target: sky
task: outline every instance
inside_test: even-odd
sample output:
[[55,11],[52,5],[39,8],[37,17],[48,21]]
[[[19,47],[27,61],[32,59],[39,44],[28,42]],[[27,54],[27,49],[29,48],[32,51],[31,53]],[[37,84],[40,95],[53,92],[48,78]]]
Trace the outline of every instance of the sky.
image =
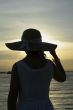
[[[42,40],[46,42],[56,43],[58,45],[56,51],[56,52],[62,63],[65,70],[73,70],[73,0],[0,0],[0,71],[7,71],[11,70],[13,64],[17,61],[25,57],[25,52],[12,51],[8,49],[7,48],[5,45],[6,42],[11,42],[21,40],[21,37],[24,30],[30,28],[34,28],[39,29],[42,35]],[[47,58],[53,59],[52,58],[49,52],[46,52]]]

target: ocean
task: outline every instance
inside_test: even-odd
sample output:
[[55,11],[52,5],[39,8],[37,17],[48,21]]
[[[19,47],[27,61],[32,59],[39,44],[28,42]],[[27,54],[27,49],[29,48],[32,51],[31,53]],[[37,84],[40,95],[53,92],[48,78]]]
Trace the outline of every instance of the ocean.
[[[53,103],[55,110],[73,110],[73,72],[66,72],[67,78],[67,80],[66,81],[61,83],[54,80],[51,81],[50,90],[50,98],[52,103]],[[2,73],[0,75],[0,110],[7,110],[7,98],[9,90],[10,82],[10,76],[12,75],[8,74]]]

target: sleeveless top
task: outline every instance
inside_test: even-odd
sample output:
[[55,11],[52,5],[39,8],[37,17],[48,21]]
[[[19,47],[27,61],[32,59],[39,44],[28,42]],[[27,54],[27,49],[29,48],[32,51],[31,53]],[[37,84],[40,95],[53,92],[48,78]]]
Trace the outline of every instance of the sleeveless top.
[[52,62],[49,60],[48,59],[45,65],[45,66],[42,67],[38,69],[34,69],[29,66],[22,60],[17,63],[17,68],[19,80],[20,86],[18,101],[17,106],[17,110],[54,110],[49,98],[49,93],[50,83],[53,76],[54,71]]

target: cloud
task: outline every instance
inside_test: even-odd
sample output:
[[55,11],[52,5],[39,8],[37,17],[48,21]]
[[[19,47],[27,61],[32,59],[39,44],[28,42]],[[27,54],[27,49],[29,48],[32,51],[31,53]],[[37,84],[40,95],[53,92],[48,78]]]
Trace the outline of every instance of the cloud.
[[0,51],[0,60],[12,60],[21,59],[21,56],[23,58],[24,55],[25,57],[25,53],[22,55],[21,52],[17,52],[13,51],[9,52],[11,51]]
[[51,38],[55,40],[65,41],[69,42],[73,42],[73,10],[73,5],[72,7],[73,2],[72,0],[68,1],[70,0],[63,1],[65,0],[48,0],[49,1],[40,0],[38,1],[34,0],[28,1],[30,0],[24,1],[26,0],[17,0],[19,1],[11,0],[1,0],[0,3],[0,41],[5,41],[15,39],[17,38],[18,40],[18,36],[20,36],[25,28],[30,26],[39,28],[39,26],[42,31],[42,28],[44,32],[48,35],[50,34],[52,36]]

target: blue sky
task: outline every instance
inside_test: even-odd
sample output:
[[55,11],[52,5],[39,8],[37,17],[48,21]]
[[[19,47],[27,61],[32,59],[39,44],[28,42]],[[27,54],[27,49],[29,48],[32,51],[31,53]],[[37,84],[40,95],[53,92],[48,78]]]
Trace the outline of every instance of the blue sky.
[[[1,45],[0,52],[0,60],[4,59],[4,60],[9,57],[10,58],[14,57],[12,56],[11,55],[4,45],[4,43],[9,41],[12,40],[16,39],[20,39],[21,36],[23,31],[27,28],[31,28],[30,27],[39,29],[42,33],[43,39],[45,39],[49,42],[50,40],[59,41],[58,45],[60,43],[64,45],[62,48],[64,48],[64,57],[65,59],[65,55],[67,55],[68,53],[68,56],[64,63],[68,61],[68,62],[72,60],[73,62],[73,58],[72,56],[73,54],[72,52],[73,48],[73,0],[0,0],[0,41]],[[69,55],[70,51],[72,54],[71,56],[69,56]],[[59,49],[59,51],[63,51],[63,50]],[[67,48],[66,46],[67,44]],[[60,52],[59,53],[60,56]],[[48,37],[45,37],[46,36]],[[20,56],[20,53],[19,54]],[[15,55],[14,56],[15,58]],[[4,66],[4,63],[3,64]]]

